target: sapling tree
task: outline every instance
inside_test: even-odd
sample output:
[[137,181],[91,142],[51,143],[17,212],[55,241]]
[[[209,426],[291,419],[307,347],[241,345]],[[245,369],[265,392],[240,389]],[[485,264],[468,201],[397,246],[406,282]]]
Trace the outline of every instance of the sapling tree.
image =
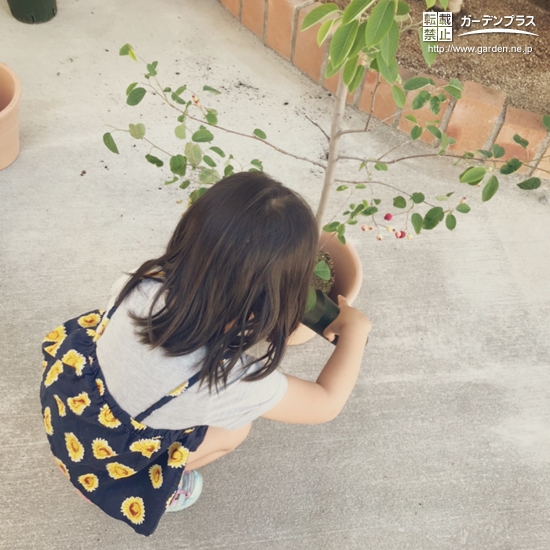
[[[209,85],[187,86],[170,87],[160,83],[157,62],[149,63],[139,57],[130,44],[123,45],[119,54],[143,62],[146,68],[143,83],[133,82],[126,88],[126,104],[136,106],[149,94],[155,94],[174,114],[174,149],[169,151],[149,140],[144,123],[132,123],[126,128],[116,128],[103,136],[104,143],[114,154],[119,152],[112,133],[119,131],[150,144],[150,150],[145,156],[146,161],[160,168],[167,167],[171,173],[165,185],[178,185],[189,192],[188,203],[192,203],[221,178],[242,170],[263,171],[262,159],[244,160],[239,153],[227,151],[214,144],[219,131],[255,140],[287,156],[322,168],[324,179],[316,215],[319,228],[335,233],[344,245],[346,228],[359,224],[363,231],[373,231],[379,241],[386,230],[401,239],[432,230],[444,221],[447,229],[454,230],[459,216],[469,213],[471,206],[461,192],[454,190],[431,197],[417,184],[412,189],[401,189],[389,177],[392,165],[423,157],[437,156],[448,157],[465,166],[456,184],[481,188],[481,202],[489,201],[499,189],[500,179],[518,171],[524,165],[517,157],[504,161],[505,149],[496,143],[490,150],[477,150],[458,155],[448,151],[455,141],[441,129],[440,113],[444,103],[460,101],[463,85],[454,78],[441,88],[429,77],[418,76],[402,81],[396,59],[400,35],[405,32],[418,32],[426,64],[431,65],[437,55],[422,40],[420,25],[411,20],[408,4],[401,0],[352,0],[344,10],[331,3],[316,7],[304,18],[302,30],[318,25],[317,41],[320,46],[330,39],[328,62],[324,77],[338,76],[338,86],[335,94],[330,132],[326,134],[328,142],[328,160],[323,162],[285,150],[271,142],[260,127],[247,130],[228,128],[219,122],[219,112],[204,98],[222,93]],[[378,86],[382,79],[390,84],[394,101],[398,108],[404,108],[408,94],[414,94],[411,105],[412,110],[428,109],[434,118],[424,125],[412,114],[403,117],[411,122],[410,141],[416,141],[427,131],[435,140],[435,150],[426,153],[398,156],[396,151],[409,141],[396,146],[376,157],[348,155],[341,151],[341,142],[348,134],[368,134],[371,125],[372,111]],[[343,128],[347,93],[357,91],[366,71],[374,71],[377,82],[365,124],[359,128]],[[327,205],[333,191],[349,194],[348,205],[333,220],[326,220]],[[338,174],[339,163],[356,162],[360,178],[344,179]],[[541,186],[540,178],[530,177],[517,184],[520,189],[531,190]],[[378,188],[392,189],[394,195],[389,206],[387,198],[377,197]],[[526,149],[529,141],[516,134],[514,141]],[[401,225],[394,228],[394,214],[404,213]],[[326,277],[326,266],[319,264],[316,270]],[[543,123],[550,131],[550,116],[543,116]],[[443,8],[448,8],[448,0],[439,0]],[[364,189],[369,198],[357,198]],[[435,5],[432,0],[426,0],[428,7]]]

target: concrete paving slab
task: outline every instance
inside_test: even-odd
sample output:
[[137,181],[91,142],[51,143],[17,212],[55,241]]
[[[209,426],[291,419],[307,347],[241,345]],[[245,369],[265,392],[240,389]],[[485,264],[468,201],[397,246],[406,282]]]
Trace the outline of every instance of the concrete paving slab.
[[[5,3],[0,4],[0,58],[17,72],[22,82],[21,155],[14,165],[0,172],[1,371],[0,402],[1,464],[0,549],[146,549],[172,547],[194,550],[237,549],[241,550],[332,549],[414,550],[473,549],[544,550],[550,548],[550,283],[550,209],[547,186],[529,194],[507,184],[489,204],[476,207],[451,235],[445,228],[409,242],[392,239],[378,243],[368,234],[355,233],[349,237],[362,259],[366,278],[356,304],[372,318],[374,325],[359,381],[342,415],[322,426],[292,426],[261,420],[256,423],[248,440],[234,453],[203,469],[206,489],[192,509],[164,518],[154,536],[143,538],[80,499],[56,468],[44,434],[38,398],[41,338],[57,323],[93,307],[104,307],[111,283],[122,273],[161,251],[181,212],[181,191],[163,186],[158,170],[140,161],[130,140],[119,140],[120,157],[107,152],[101,140],[107,124],[122,125],[143,120],[152,135],[174,125],[148,101],[134,110],[123,104],[125,87],[136,79],[136,65],[116,52],[126,41],[181,83],[207,83],[225,92],[212,102],[226,125],[250,131],[259,125],[275,143],[303,155],[322,159],[326,148],[323,135],[304,115],[329,128],[331,102],[328,94],[263,45],[215,1],[172,0],[95,3],[60,0],[58,15],[48,23],[32,27],[13,20]],[[319,194],[320,172],[249,141],[220,137],[222,145],[247,159],[262,156],[266,170],[316,203]],[[445,193],[454,189],[458,169],[442,159],[419,159],[392,169],[396,183]],[[317,339],[289,350],[282,370],[313,380],[331,352],[330,344]],[[376,122],[367,142],[355,137],[346,140],[345,151],[384,151],[405,138],[396,131]],[[365,116],[349,109],[347,122],[360,125]],[[405,146],[406,153],[430,151],[425,144]],[[335,213],[344,198],[333,196],[330,210]],[[456,191],[471,196],[478,190],[466,187]]]

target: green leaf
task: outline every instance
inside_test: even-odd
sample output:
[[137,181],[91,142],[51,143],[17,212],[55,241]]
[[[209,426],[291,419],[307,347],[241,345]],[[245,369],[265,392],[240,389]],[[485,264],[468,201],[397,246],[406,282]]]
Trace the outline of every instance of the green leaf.
[[340,67],[335,67],[333,66],[331,61],[328,61],[324,76],[325,78],[329,78],[337,73],[340,69]]
[[214,146],[209,149],[214,152],[220,156],[220,157],[224,157],[226,156],[223,150],[216,146]]
[[488,180],[485,185],[482,191],[482,201],[485,202],[490,200],[495,194],[499,188],[499,184],[498,179],[493,174]]
[[216,162],[209,156],[208,155],[204,155],[203,158],[203,162],[207,164],[209,166],[213,168],[217,166]]
[[165,164],[164,163],[161,159],[150,154],[145,155],[145,157],[148,162],[158,167],[161,167]]
[[227,165],[224,170],[224,177],[226,177],[234,173],[234,167],[231,165]]
[[379,52],[376,57],[380,73],[384,78],[387,82],[392,83],[396,81],[398,77],[398,67],[397,62],[395,58],[386,63],[382,57],[381,53]]
[[175,102],[181,105],[187,104],[186,103],[186,101],[179,96],[176,92],[173,92],[171,95],[171,99]]
[[263,171],[263,165],[261,161],[257,159],[254,159],[250,161],[250,164],[256,167],[261,171]]
[[357,62],[358,64],[358,56],[355,56],[348,59],[344,66],[343,73],[343,79],[345,84],[349,87],[354,77],[358,67]]
[[440,3],[443,8],[443,9],[447,9],[448,7],[449,0],[440,0]]
[[436,4],[436,0],[426,0],[426,5],[427,9],[431,8],[432,7]]
[[460,203],[456,208],[457,211],[465,214],[469,213],[471,210],[470,206],[469,205],[465,203]]
[[341,192],[339,191],[343,191],[349,188],[348,187],[347,185],[341,185],[336,188],[336,191]]
[[146,93],[145,89],[141,87],[137,87],[139,88],[135,88],[128,94],[127,98],[126,103],[131,106],[135,106],[141,102]]
[[494,154],[490,151],[481,149],[477,151],[487,158],[491,158],[493,155]]
[[454,86],[448,85],[444,87],[444,89],[448,94],[456,99],[461,99],[462,95],[461,90],[460,90]]
[[541,184],[541,180],[540,179],[535,177],[532,177],[516,185],[520,188],[524,190],[533,190],[539,188]]
[[148,72],[150,76],[156,76],[157,74],[156,68],[158,64],[159,63],[155,61],[155,62],[146,65],[147,67]]
[[421,232],[423,224],[423,220],[421,215],[417,213],[413,213],[411,217],[411,222],[415,231],[416,234],[419,234]]
[[191,183],[190,180],[186,180],[182,182],[179,187],[182,189],[187,189]]
[[430,110],[436,115],[438,115],[441,109],[440,103],[441,103],[438,97],[436,96],[432,96],[430,100]]
[[389,32],[385,35],[380,44],[380,50],[382,57],[387,64],[394,60],[399,44],[399,28],[398,24],[394,20],[390,28]]
[[346,24],[361,16],[374,2],[376,0],[352,0],[349,4],[345,9],[343,15],[342,24]]
[[325,40],[329,33],[335,21],[334,19],[330,19],[326,21],[320,26],[320,27],[317,34],[317,42],[318,46],[321,46]]
[[335,221],[328,224],[327,224],[323,227],[323,231],[330,233],[334,232],[336,231],[340,224],[338,221]]
[[404,208],[407,206],[407,202],[405,198],[401,196],[398,196],[393,199],[393,206],[397,208]]
[[457,222],[456,218],[453,214],[449,213],[446,218],[446,227],[451,231],[455,229]]
[[424,218],[423,223],[423,228],[427,230],[434,229],[444,218],[444,210],[440,207],[434,207],[427,212]]
[[321,279],[325,281],[329,281],[331,277],[331,274],[330,269],[328,265],[325,261],[319,261],[316,265],[314,269],[314,274]]
[[417,140],[421,135],[423,131],[421,127],[417,125],[412,128],[410,133],[411,137],[413,140]]
[[366,188],[366,185],[364,184],[356,184],[355,189],[361,190]]
[[212,141],[214,139],[214,135],[207,129],[205,128],[201,128],[192,135],[192,141],[199,143],[208,142]]
[[394,17],[396,6],[395,0],[381,0],[373,9],[369,18],[368,19],[365,34],[367,47],[377,46],[389,31],[394,21]]
[[187,164],[187,160],[183,155],[178,154],[171,157],[170,162],[170,168],[171,172],[179,176],[185,176]]
[[317,296],[316,291],[313,286],[309,286],[308,291],[305,309],[305,313],[306,313],[313,309],[315,306],[317,302]]
[[353,93],[358,87],[361,82],[362,79],[366,69],[364,65],[360,65],[358,68],[352,81],[348,87],[350,93]]
[[525,149],[526,149],[529,143],[529,141],[523,138],[518,134],[517,133],[513,136],[513,140]]
[[188,142],[185,147],[185,155],[189,164],[194,167],[198,166],[202,160],[203,153],[199,145],[195,144],[197,143]]
[[207,112],[205,116],[206,121],[210,124],[216,126],[218,123],[217,111],[213,109],[207,109]]
[[459,177],[459,182],[466,183],[471,185],[475,185],[482,181],[486,174],[487,170],[482,167],[468,167]]
[[136,87],[138,83],[136,82],[134,82],[129,85],[126,90],[126,96],[128,96],[132,90]]
[[173,179],[165,181],[164,184],[165,185],[170,185],[174,183],[179,179],[178,176],[174,176]]
[[403,89],[407,91],[411,91],[419,89],[433,82],[431,79],[424,77],[417,76],[409,79],[403,83]]
[[418,204],[422,203],[425,199],[425,195],[422,193],[417,192],[412,194],[411,198],[413,202],[413,203]]
[[421,48],[424,59],[427,65],[430,66],[432,65],[436,58],[437,54],[435,51],[429,51],[429,47],[438,44],[435,42],[424,42],[422,32],[421,26],[418,31],[419,35]]
[[120,49],[119,54],[121,56],[131,55],[130,54],[130,52],[133,52],[133,49],[131,45],[130,44],[126,44]]
[[145,136],[146,130],[145,126],[141,123],[137,123],[139,124],[129,124],[129,132],[132,137],[136,139],[141,139]]
[[346,240],[344,235],[342,234],[338,234],[337,237],[339,242],[344,245],[346,244]]
[[253,132],[254,135],[259,138],[263,140],[264,140],[267,138],[266,134],[262,130],[257,128]]
[[550,130],[550,115],[543,115],[542,120],[542,122],[545,127],[549,132]]
[[449,82],[449,86],[450,85],[461,91],[463,91],[463,87],[461,83],[458,79],[454,78],[451,78]]
[[199,181],[204,184],[210,185],[216,183],[220,180],[220,176],[216,170],[212,168],[202,168],[199,175]]
[[498,144],[494,144],[492,148],[492,152],[495,159],[501,158],[505,153],[505,149],[499,145]]
[[307,14],[303,21],[301,29],[302,31],[306,30],[311,27],[332,13],[339,10],[338,6],[332,3],[328,3],[317,7]]
[[355,41],[350,52],[349,57],[352,57],[359,54],[365,47],[365,38],[366,20],[360,24]]
[[388,167],[386,163],[380,162],[376,162],[374,166],[374,168],[378,171],[388,171]]
[[202,187],[193,191],[189,196],[189,200],[190,204],[193,204],[197,200],[206,192],[207,192],[208,188]]
[[356,38],[359,25],[358,21],[353,21],[348,24],[340,26],[333,35],[330,45],[330,55],[331,63],[334,68],[339,68],[346,61],[347,57],[350,52]]
[[367,216],[371,216],[378,212],[378,208],[375,206],[367,206],[361,213],[362,215]]
[[511,174],[517,171],[523,164],[520,160],[516,158],[512,158],[505,164],[500,168],[500,173],[505,174]]
[[182,125],[178,125],[174,130],[175,135],[180,139],[186,139],[186,128],[185,124],[180,124]]
[[447,135],[443,132],[441,132],[441,140],[440,145],[442,153],[443,152],[445,152],[449,144]]
[[415,124],[417,124],[417,118],[413,115],[406,115],[404,118],[414,123]]
[[442,138],[442,134],[440,130],[436,127],[432,125],[428,125],[426,128],[435,138],[440,139]]
[[115,142],[111,134],[111,133],[108,132],[103,135],[103,141],[106,146],[110,151],[114,153],[119,154],[119,151]]
[[410,8],[408,4],[404,1],[403,0],[399,0],[397,6],[396,15],[399,16],[405,16],[409,14],[410,10]]
[[429,92],[425,90],[421,90],[415,97],[412,102],[412,108],[413,110],[417,110],[421,108],[430,100],[431,96]]
[[405,94],[402,89],[398,86],[393,84],[392,89],[392,94],[394,101],[399,108],[403,108],[405,104],[406,100],[406,98]]
[[220,95],[221,93],[220,91],[207,85],[205,85],[204,87],[203,85],[203,90],[214,94],[216,95]]

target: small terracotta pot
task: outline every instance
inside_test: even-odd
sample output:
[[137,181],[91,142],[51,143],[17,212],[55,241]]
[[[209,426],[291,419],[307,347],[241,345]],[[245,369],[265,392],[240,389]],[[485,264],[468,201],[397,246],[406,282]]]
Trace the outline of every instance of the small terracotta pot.
[[[344,296],[350,304],[357,298],[361,287],[362,279],[362,268],[358,254],[348,241],[345,246],[339,242],[336,234],[323,232],[320,239],[320,249],[329,253],[333,260],[335,281],[329,296],[336,304],[338,295]],[[296,345],[304,343],[312,339],[316,335],[313,331],[301,324],[296,331],[292,334],[288,341],[288,345]]]
[[8,67],[4,64],[0,62],[0,170],[5,168],[15,161],[19,153],[19,134],[18,111],[21,94],[21,88],[20,83],[15,73]]

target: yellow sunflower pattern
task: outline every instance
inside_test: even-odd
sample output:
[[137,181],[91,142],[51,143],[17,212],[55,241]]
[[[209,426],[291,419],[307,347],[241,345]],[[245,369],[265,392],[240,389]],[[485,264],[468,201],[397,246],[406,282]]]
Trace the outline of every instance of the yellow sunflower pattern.
[[168,396],[173,397],[179,396],[181,394],[186,390],[189,384],[187,380],[186,382],[185,382],[181,384],[169,393],[168,392]]
[[146,429],[147,426],[139,422],[134,419],[131,419],[131,423],[133,427],[137,430],[142,430]]
[[136,473],[136,470],[123,464],[117,462],[113,462],[106,465],[106,468],[110,476],[114,479],[120,479],[132,476]]
[[96,330],[96,333],[93,339],[94,343],[95,342],[100,338],[109,322],[109,320],[106,316],[101,322],[99,326]]
[[173,500],[176,495],[176,492],[174,492],[168,499],[166,503],[166,509],[168,509]]
[[50,436],[52,436],[54,432],[51,420],[51,411],[50,407],[45,407],[43,417],[45,429],[46,433]]
[[111,447],[105,439],[97,438],[92,441],[92,450],[93,456],[97,459],[105,459],[117,456],[117,454]]
[[116,418],[107,404],[104,404],[101,408],[98,417],[99,422],[106,427],[113,429],[121,425],[121,422]]
[[158,439],[142,439],[137,441],[136,441],[130,445],[130,450],[134,452],[139,452],[145,457],[149,458],[156,452],[160,449],[161,445],[161,441]]
[[87,329],[86,331],[87,335],[93,339],[96,335],[97,334],[95,330],[93,329]]
[[42,372],[44,372],[48,364],[48,362],[46,361],[42,361]]
[[142,498],[138,497],[129,497],[124,500],[121,506],[121,511],[125,517],[129,519],[132,523],[137,524],[143,523],[145,516],[145,508],[144,503]]
[[153,488],[157,489],[161,487],[163,483],[163,478],[162,469],[160,465],[156,464],[151,466],[149,470],[149,474]]
[[85,365],[85,357],[74,349],[68,351],[61,359],[63,363],[75,369],[78,376],[82,376],[82,371]]
[[68,470],[64,463],[59,459],[56,457],[54,457],[54,459],[57,465],[61,470],[64,475],[68,478],[70,477],[69,474]]
[[103,396],[105,391],[105,385],[102,379],[96,378],[95,382],[100,395],[101,396]]
[[80,317],[77,321],[80,326],[84,328],[90,328],[94,327],[98,325],[101,319],[100,315],[96,313],[91,313]]
[[58,395],[54,394],[53,396],[57,404],[59,416],[62,417],[66,416],[66,409],[65,405],[61,399]]
[[168,466],[175,468],[183,468],[186,464],[189,454],[189,450],[182,446],[181,442],[176,442],[169,446],[168,455]]
[[91,474],[85,474],[78,477],[79,483],[83,486],[86,491],[91,492],[95,490],[99,485],[99,481],[98,477],[94,474],[90,473]]
[[69,456],[73,462],[80,462],[84,455],[84,447],[73,433],[67,432],[65,435],[65,441],[67,449]]
[[67,404],[73,413],[80,416],[86,407],[90,405],[91,401],[88,394],[86,392],[82,392],[74,397],[69,397],[67,400]]
[[57,351],[63,341],[66,337],[66,330],[64,325],[60,325],[53,330],[44,338],[43,343],[52,342],[54,343],[44,348],[46,352],[55,357]]
[[52,366],[48,372],[45,378],[44,382],[44,386],[47,387],[51,386],[57,380],[59,376],[63,371],[63,365],[61,361],[57,360]]

